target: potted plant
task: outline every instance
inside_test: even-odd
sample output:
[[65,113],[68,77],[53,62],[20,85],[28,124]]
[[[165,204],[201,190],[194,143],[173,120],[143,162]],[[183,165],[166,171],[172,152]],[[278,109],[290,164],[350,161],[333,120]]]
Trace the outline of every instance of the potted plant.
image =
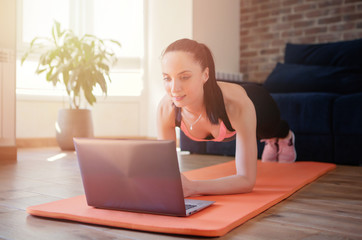
[[74,150],[73,137],[93,137],[93,127],[90,109],[80,109],[83,97],[91,106],[97,101],[94,92],[95,88],[98,84],[103,93],[107,96],[107,81],[111,81],[109,74],[110,67],[116,60],[115,53],[105,42],[111,42],[115,47],[120,48],[121,44],[117,41],[109,39],[105,40],[99,38],[93,35],[86,34],[81,37],[76,36],[70,29],[62,30],[59,22],[55,21],[51,31],[51,38],[45,38],[37,37],[33,39],[27,52],[23,55],[21,63],[23,63],[32,52],[42,52],[36,71],[36,74],[46,73],[46,80],[55,86],[59,83],[63,84],[69,97],[69,109],[63,109],[59,110],[58,119],[56,125],[56,136],[58,144],[62,150]]

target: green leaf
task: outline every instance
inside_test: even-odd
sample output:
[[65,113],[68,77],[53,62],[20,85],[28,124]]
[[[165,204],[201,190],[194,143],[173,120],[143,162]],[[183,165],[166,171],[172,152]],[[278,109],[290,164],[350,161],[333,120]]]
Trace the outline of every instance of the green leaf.
[[103,75],[104,74],[98,73],[100,72],[95,72],[96,77],[97,81],[97,82],[101,88],[103,93],[105,93],[107,96],[107,84],[105,79]]
[[58,38],[56,32],[56,28],[58,28],[59,23],[56,21],[54,21],[54,25],[53,23],[51,34],[52,32],[52,38],[55,44],[56,46],[58,42],[57,40]]
[[68,85],[69,81],[69,73],[67,69],[65,68],[64,68],[62,73],[63,75],[63,81],[66,87]]
[[42,54],[39,59],[39,65],[47,65],[46,61],[47,55],[46,54]]
[[38,69],[36,70],[36,74],[40,74],[47,70],[46,68],[42,69]]
[[32,40],[30,43],[30,48],[32,48],[37,40],[40,38],[38,37],[36,37],[33,39]]
[[92,105],[96,102],[96,98],[92,92],[90,91],[84,91],[84,94],[87,101],[90,105]]
[[97,63],[97,66],[103,70],[107,72],[109,72],[109,66],[101,62]]
[[120,49],[122,47],[121,43],[115,40],[110,39],[109,41],[110,41],[115,44],[119,46]]
[[73,89],[77,81],[76,82],[77,71],[74,71],[74,73],[73,71],[71,75],[70,73],[70,76],[68,84],[67,83],[66,88],[69,96],[70,94],[71,96],[71,92],[74,92],[74,89]]
[[60,23],[56,21],[55,22],[54,24],[56,28],[57,37],[60,37],[61,36]]
[[60,50],[61,49],[57,48],[55,49],[54,49],[50,51],[49,52],[47,59],[46,64],[50,64],[53,60],[59,56]]
[[46,75],[46,80],[48,81],[52,81],[50,79],[53,71],[53,67],[51,67],[48,71]]
[[24,61],[25,61],[29,54],[29,52],[27,52],[22,56],[21,61],[21,65],[23,65]]

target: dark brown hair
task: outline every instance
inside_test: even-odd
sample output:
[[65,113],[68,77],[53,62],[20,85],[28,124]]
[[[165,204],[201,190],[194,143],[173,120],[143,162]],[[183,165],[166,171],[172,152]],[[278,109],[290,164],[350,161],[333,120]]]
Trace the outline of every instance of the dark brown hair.
[[220,119],[222,120],[229,131],[234,131],[228,118],[225,108],[223,97],[221,90],[216,81],[215,68],[214,60],[211,52],[207,46],[194,40],[188,39],[180,39],[170,44],[165,50],[162,55],[163,57],[167,52],[180,51],[187,52],[193,54],[195,60],[199,62],[203,70],[205,70],[207,66],[209,69],[209,78],[203,86],[204,90],[204,101],[207,115],[209,119],[212,124],[218,124]]

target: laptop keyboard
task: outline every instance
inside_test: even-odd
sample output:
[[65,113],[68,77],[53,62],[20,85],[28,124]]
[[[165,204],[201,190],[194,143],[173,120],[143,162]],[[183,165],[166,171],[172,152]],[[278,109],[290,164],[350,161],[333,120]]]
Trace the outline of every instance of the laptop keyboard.
[[190,204],[186,204],[185,207],[187,211],[188,209],[196,207],[197,205]]

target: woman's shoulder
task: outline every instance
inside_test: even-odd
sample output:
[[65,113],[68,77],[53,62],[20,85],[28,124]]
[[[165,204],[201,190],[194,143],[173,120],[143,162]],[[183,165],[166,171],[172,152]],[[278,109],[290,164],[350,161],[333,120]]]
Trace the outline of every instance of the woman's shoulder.
[[225,82],[218,82],[222,92],[226,110],[229,117],[230,118],[236,118],[236,119],[240,117],[242,113],[252,105],[252,103],[246,92],[243,87],[238,84]]
[[226,106],[230,104],[236,104],[238,105],[243,102],[243,99],[248,98],[247,94],[243,87],[238,84],[234,83],[224,82],[220,82],[219,80],[218,84],[222,92],[224,100]]

